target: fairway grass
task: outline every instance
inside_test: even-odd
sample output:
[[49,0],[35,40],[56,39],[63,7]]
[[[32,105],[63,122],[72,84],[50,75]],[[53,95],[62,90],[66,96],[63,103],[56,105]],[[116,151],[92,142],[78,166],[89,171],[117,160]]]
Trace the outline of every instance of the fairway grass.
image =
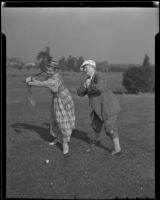
[[[96,199],[125,198],[155,198],[155,175],[154,170],[155,132],[154,125],[155,121],[154,116],[154,95],[117,95],[122,107],[122,111],[118,119],[119,133],[122,150],[122,155],[116,157],[110,156],[110,150],[113,148],[110,140],[102,131],[101,138],[102,142],[100,146],[96,146],[89,151],[90,147],[90,140],[93,136],[93,132],[90,125],[91,122],[89,116],[90,110],[87,97],[81,98],[76,95],[76,86],[69,87],[74,98],[76,113],[76,127],[72,134],[70,145],[70,151],[68,156],[63,157],[61,145],[50,146],[49,143],[52,139],[49,133],[49,119],[51,98],[49,92],[44,89],[33,89],[35,98],[37,103],[34,109],[29,108],[26,103],[26,86],[17,82],[18,78],[14,77],[7,80],[12,83],[7,88],[7,107],[6,158],[6,190],[7,198],[26,198],[77,199]],[[68,80],[68,85],[72,85]],[[47,165],[46,160],[50,161]]]

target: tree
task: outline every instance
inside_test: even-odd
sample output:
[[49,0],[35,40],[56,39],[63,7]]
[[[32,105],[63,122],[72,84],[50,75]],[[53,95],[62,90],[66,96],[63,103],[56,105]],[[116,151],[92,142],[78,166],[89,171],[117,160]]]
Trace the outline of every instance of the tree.
[[74,67],[74,61],[71,55],[70,55],[67,60],[67,71],[72,71]]
[[52,58],[52,56],[50,56],[50,48],[49,47],[45,47],[45,50],[39,52],[37,56],[37,60],[38,62],[37,63],[39,67],[41,70],[42,71],[46,71],[46,67],[48,63],[49,64],[51,62]]
[[21,64],[17,64],[17,68],[18,70],[22,70],[23,69],[23,65]]
[[123,80],[122,83],[127,90],[127,91],[131,93],[146,92],[153,91],[154,83],[155,79],[154,74],[154,68],[152,67],[147,67],[147,69],[142,66],[140,67],[138,67],[134,66],[136,67],[131,67],[126,70],[123,76]]
[[146,53],[144,58],[142,66],[145,67],[147,67],[151,65],[150,63],[150,59],[147,53]]
[[42,60],[40,59],[45,60],[49,62],[52,60],[52,56],[50,56],[50,48],[49,47],[45,47],[45,50],[39,52],[37,56],[37,60]]
[[80,67],[84,61],[84,59],[81,55],[78,59],[77,66],[77,70],[75,71],[79,71],[80,69]]
[[105,62],[97,62],[97,70],[103,72],[108,72],[108,68],[109,68],[107,61],[103,61]]
[[77,71],[77,69],[78,59],[76,57],[72,57],[73,64],[72,69],[73,71]]
[[67,62],[65,58],[66,57],[62,57],[59,61],[59,65],[61,70],[64,71],[68,70],[67,69]]

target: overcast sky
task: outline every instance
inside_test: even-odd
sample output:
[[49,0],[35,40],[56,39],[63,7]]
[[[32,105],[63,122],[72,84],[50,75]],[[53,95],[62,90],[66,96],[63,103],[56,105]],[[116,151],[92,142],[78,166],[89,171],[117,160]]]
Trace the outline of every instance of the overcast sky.
[[159,13],[158,8],[7,8],[1,8],[2,14],[2,18],[1,22],[2,28],[2,32],[7,36],[7,57],[17,57],[24,61],[35,61],[37,53],[46,46],[50,47],[52,56],[56,59],[59,59],[64,56],[67,58],[70,55],[77,57],[82,56],[86,59],[92,59],[96,61],[106,61],[110,64],[142,64],[145,53],[148,53],[151,63],[155,64],[155,36],[159,29]]

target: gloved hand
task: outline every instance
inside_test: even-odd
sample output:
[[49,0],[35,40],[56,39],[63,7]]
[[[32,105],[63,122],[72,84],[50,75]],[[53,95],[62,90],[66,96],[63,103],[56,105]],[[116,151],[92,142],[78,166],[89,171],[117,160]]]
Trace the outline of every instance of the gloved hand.
[[88,88],[91,82],[90,78],[89,80],[88,78],[84,83],[84,87],[87,88]]
[[31,82],[32,81],[32,77],[27,77],[26,79],[26,83]]
[[31,82],[36,80],[35,77],[30,77],[32,76],[26,78],[26,83]]

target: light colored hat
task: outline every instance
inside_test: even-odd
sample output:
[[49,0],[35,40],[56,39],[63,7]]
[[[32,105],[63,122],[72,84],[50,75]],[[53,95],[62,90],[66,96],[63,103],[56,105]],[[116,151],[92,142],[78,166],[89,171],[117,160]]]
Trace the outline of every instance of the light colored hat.
[[49,62],[48,67],[51,67],[56,68],[54,67],[58,68],[57,67],[59,68],[58,61],[52,59],[50,63]]
[[58,64],[58,61],[52,59],[50,63],[53,64]]
[[92,60],[88,60],[84,61],[80,67],[80,71],[83,71],[84,70],[84,66],[87,65],[89,65],[96,69],[96,62]]

